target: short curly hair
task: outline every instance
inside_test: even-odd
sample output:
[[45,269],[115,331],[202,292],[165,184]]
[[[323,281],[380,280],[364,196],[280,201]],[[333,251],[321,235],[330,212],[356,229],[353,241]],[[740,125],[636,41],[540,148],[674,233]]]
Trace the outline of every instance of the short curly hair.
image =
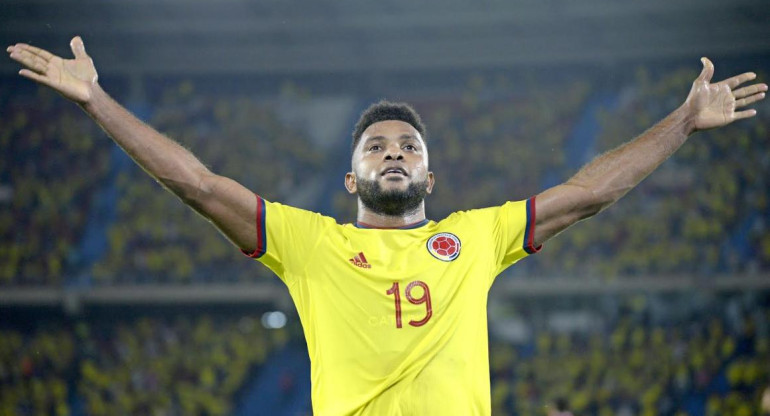
[[419,115],[413,107],[406,103],[400,102],[391,102],[383,100],[368,107],[361,115],[356,125],[352,134],[353,137],[351,149],[351,153],[355,151],[363,133],[369,126],[380,121],[393,120],[403,121],[413,126],[420,134],[425,142],[426,138],[426,129]]

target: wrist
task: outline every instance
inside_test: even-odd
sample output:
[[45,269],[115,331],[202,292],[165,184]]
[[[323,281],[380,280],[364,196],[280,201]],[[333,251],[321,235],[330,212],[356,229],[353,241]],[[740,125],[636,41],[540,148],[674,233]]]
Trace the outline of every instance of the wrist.
[[682,130],[685,135],[689,136],[698,131],[696,124],[696,117],[690,105],[689,101],[687,101],[674,111],[676,115],[682,126]]
[[103,101],[107,94],[101,87],[97,82],[91,83],[91,87],[82,101],[78,103],[87,113],[92,114],[97,107],[99,102]]

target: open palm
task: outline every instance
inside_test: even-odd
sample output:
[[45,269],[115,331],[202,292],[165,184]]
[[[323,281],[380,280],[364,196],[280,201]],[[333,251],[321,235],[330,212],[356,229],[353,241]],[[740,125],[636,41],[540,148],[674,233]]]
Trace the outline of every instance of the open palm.
[[754,116],[757,112],[752,109],[740,111],[736,110],[765,98],[766,84],[756,84],[741,88],[736,88],[746,82],[756,78],[756,74],[751,72],[746,73],[729,78],[717,83],[710,83],[714,70],[713,64],[706,58],[701,58],[704,66],[702,72],[694,82],[686,102],[690,109],[693,116],[695,130],[703,130],[723,126],[737,120]]
[[92,60],[86,53],[82,39],[77,35],[70,43],[75,59],[64,59],[47,51],[27,44],[19,43],[7,48],[11,58],[23,65],[25,68],[21,70],[19,74],[47,86],[57,91],[67,98],[78,103],[85,103],[90,99],[92,88],[98,80],[98,76]]

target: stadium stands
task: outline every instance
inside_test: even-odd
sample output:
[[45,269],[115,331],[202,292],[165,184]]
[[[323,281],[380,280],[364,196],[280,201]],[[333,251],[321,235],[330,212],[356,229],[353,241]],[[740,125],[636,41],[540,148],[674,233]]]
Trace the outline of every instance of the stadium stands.
[[441,219],[453,211],[497,205],[512,199],[525,199],[541,190],[546,174],[561,173],[566,163],[565,143],[590,93],[590,85],[586,82],[567,82],[542,88],[531,82],[516,86],[509,78],[502,76],[490,80],[477,76],[471,78],[465,91],[453,100],[448,99],[416,104],[423,113],[428,128],[431,166],[438,176],[436,189],[425,206],[433,218]]
[[[533,299],[517,306],[532,331],[526,339],[509,343],[493,333],[490,351],[493,412],[495,416],[540,414],[544,405],[561,398],[575,414],[614,415],[760,415],[758,405],[763,388],[770,384],[770,312],[766,293],[753,295],[749,301],[736,296],[719,297],[698,305],[690,294],[682,293],[661,298],[619,297],[618,314],[601,314],[604,323],[589,330],[556,328],[534,315],[550,316],[561,311],[557,303]],[[266,363],[291,345],[301,344],[300,333],[293,330],[265,330],[257,315],[208,311],[181,314],[174,312],[134,315],[123,310],[107,309],[88,317],[44,323],[25,330],[23,322],[14,322],[15,327],[0,329],[0,413],[24,415],[111,415],[115,414],[220,415],[236,413],[237,399]],[[653,316],[652,303],[689,308],[689,313]],[[599,298],[589,298],[572,312],[598,312]],[[272,374],[276,386],[286,377],[307,380],[308,374]],[[295,403],[285,402],[286,408],[297,408]]]
[[272,350],[286,342],[286,334],[282,331],[266,332],[255,317],[215,317],[203,315],[194,317],[180,316],[173,319],[142,318],[132,322],[111,323],[100,328],[89,328],[88,335],[81,340],[83,358],[80,363],[80,377],[77,391],[85,400],[87,413],[93,415],[136,414],[188,414],[225,415],[232,411],[232,399],[249,375],[263,363]]
[[[564,332],[542,327],[534,329],[531,340],[520,344],[502,343],[493,344],[491,350],[493,415],[535,415],[546,404],[560,398],[566,400],[574,414],[615,415],[760,415],[758,406],[762,390],[770,381],[770,336],[766,330],[770,319],[770,307],[756,307],[736,320],[724,313],[714,314],[712,310],[722,310],[724,305],[718,302],[709,305],[712,311],[704,310],[682,322],[672,322],[669,318],[657,323],[644,322],[638,314],[626,313],[600,331]],[[675,298],[681,305],[688,302],[683,298]],[[700,316],[712,316],[704,321]]]
[[78,352],[74,334],[70,329],[53,327],[41,328],[32,333],[26,333],[13,329],[0,329],[0,414],[25,416],[40,415],[67,416],[72,414],[69,403],[68,384],[73,379],[76,356]]
[[78,247],[90,214],[92,200],[105,182],[109,169],[109,149],[111,145],[97,127],[76,106],[68,105],[55,93],[43,88],[31,91],[0,91],[0,103],[4,111],[0,115],[0,146],[4,159],[0,166],[0,286],[17,285],[60,285],[82,265],[79,256]]
[[286,330],[264,330],[258,316],[216,313],[172,316],[114,316],[112,311],[109,317],[102,316],[86,320],[51,322],[32,330],[18,328],[0,329],[0,413],[4,415],[52,415],[65,416],[81,414],[96,415],[139,414],[192,415],[223,415],[232,413],[234,400],[246,381],[259,372],[259,368],[276,348],[280,348],[289,340]]

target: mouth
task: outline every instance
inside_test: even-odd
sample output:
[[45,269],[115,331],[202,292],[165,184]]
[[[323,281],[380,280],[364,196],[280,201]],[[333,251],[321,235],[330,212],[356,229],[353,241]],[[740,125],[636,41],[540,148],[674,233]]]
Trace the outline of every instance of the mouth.
[[396,167],[392,167],[386,169],[382,171],[381,176],[408,176],[408,175],[404,169]]

